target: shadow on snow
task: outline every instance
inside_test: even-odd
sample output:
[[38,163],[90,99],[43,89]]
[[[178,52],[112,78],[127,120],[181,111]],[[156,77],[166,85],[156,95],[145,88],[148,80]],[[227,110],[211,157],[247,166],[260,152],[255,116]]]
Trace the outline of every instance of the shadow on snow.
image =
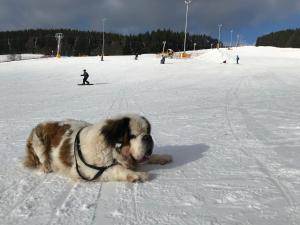
[[154,147],[154,154],[169,154],[173,157],[173,162],[170,163],[165,165],[143,165],[142,167],[144,171],[153,171],[159,169],[168,169],[177,168],[198,160],[203,157],[203,153],[204,153],[209,150],[209,146],[205,144],[197,144],[195,145],[171,146]]

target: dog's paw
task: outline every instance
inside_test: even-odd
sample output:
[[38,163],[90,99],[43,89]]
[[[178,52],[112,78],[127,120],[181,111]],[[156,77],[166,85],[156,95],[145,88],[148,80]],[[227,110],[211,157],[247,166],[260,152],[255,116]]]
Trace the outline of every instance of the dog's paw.
[[51,173],[52,171],[52,169],[50,163],[46,163],[42,164],[42,167],[41,168],[44,173]]
[[161,154],[163,155],[156,154],[155,156],[155,154],[151,156],[149,162],[151,164],[157,164],[164,165],[168,163],[172,162],[172,160],[173,160],[171,155],[165,154]]
[[164,165],[173,161],[172,156],[167,154],[164,154],[163,156],[162,154],[159,160],[159,164],[161,165]]
[[127,177],[127,181],[130,182],[144,182],[148,180],[149,180],[149,174],[145,172],[134,172],[136,173],[128,174]]

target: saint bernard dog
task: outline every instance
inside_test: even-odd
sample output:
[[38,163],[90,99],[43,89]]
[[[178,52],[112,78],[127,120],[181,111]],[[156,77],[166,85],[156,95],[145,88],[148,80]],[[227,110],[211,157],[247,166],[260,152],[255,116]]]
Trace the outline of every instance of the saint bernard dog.
[[74,120],[56,121],[40,123],[32,130],[27,140],[26,147],[26,155],[23,162],[25,167],[44,171],[45,173],[54,172],[60,173],[75,180],[96,181],[114,181],[143,182],[149,179],[148,173],[135,171],[136,167],[140,164],[144,163],[159,164],[163,165],[172,161],[171,155],[164,155],[152,154],[154,143],[151,134],[151,126],[149,122],[145,117],[134,114],[126,114],[107,119],[98,123],[92,124],[82,121]]

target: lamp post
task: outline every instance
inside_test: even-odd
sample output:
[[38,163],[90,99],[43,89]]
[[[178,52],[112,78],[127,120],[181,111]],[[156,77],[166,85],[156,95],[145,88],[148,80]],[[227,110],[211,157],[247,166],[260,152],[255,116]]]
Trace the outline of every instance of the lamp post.
[[236,47],[240,46],[239,45],[240,40],[240,36],[241,35],[237,34],[237,38]]
[[218,27],[219,27],[219,31],[218,44],[218,50],[220,47],[221,33],[222,24],[219,24]]
[[63,38],[63,34],[61,33],[56,33],[55,36],[58,42],[57,47],[57,52],[56,57],[59,58],[61,57],[60,53],[61,49],[61,41]]
[[231,37],[230,48],[232,48],[232,40],[233,30],[231,30],[230,33],[231,33]]
[[101,61],[104,61],[104,45],[105,41],[104,36],[104,26],[106,19],[107,18],[103,18],[102,21],[102,48]]
[[35,37],[34,40],[34,53],[36,53],[37,47],[37,45],[38,37]]
[[187,26],[188,11],[188,6],[191,2],[191,0],[185,0],[186,8],[186,17],[185,26],[185,30],[184,45],[184,54],[186,51],[186,40]]
[[165,47],[166,43],[166,41],[163,41],[163,49],[162,53],[164,54]]
[[8,40],[9,53],[11,53],[11,43],[9,37]]

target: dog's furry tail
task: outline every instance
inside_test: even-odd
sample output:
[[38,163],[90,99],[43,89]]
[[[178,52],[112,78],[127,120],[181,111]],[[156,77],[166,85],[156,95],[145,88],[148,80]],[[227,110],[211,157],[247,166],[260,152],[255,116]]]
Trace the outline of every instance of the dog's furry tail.
[[24,166],[29,168],[32,169],[38,168],[41,164],[38,157],[35,152],[33,146],[33,138],[35,130],[36,129],[33,129],[30,135],[27,140],[26,147],[26,153],[25,157],[23,161],[23,164]]

